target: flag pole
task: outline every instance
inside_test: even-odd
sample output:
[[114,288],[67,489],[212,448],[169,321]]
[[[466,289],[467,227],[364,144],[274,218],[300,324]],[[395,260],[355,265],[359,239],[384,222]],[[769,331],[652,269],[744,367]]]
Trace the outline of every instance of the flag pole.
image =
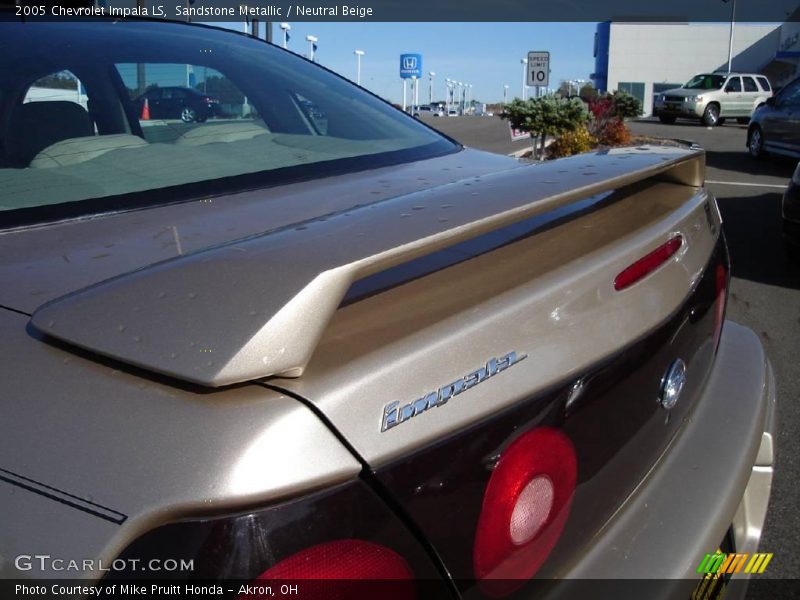
[[728,59],[727,70],[730,74],[732,70],[732,64],[733,42],[734,36],[735,14],[736,0],[732,0],[731,20],[730,24],[729,41],[729,46]]

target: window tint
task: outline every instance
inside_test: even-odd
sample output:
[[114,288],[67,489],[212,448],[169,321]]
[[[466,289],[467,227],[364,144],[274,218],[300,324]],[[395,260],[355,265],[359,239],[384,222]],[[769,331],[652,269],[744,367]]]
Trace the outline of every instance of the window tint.
[[771,91],[771,87],[769,82],[767,78],[765,77],[757,77],[757,80],[763,90],[768,92]]
[[731,77],[728,81],[725,87],[725,91],[730,92],[742,92],[741,79],[738,77]]
[[744,91],[747,92],[758,92],[759,90],[756,84],[754,79],[751,77],[743,77]]
[[[7,114],[0,114],[0,213],[86,200],[92,203],[71,205],[69,214],[83,214],[81,206],[91,206],[90,212],[119,209],[118,205],[98,199],[115,198],[126,206],[178,200],[317,177],[437,156],[458,150],[458,146],[355,85],[291,53],[246,36],[217,29],[173,23],[92,21],[64,24],[40,22],[0,22],[0,81],[9,97],[26,98],[16,106],[0,107]],[[50,218],[61,218],[65,214],[48,208]],[[81,73],[85,80],[79,83],[72,73]],[[35,96],[47,90],[41,100]]]

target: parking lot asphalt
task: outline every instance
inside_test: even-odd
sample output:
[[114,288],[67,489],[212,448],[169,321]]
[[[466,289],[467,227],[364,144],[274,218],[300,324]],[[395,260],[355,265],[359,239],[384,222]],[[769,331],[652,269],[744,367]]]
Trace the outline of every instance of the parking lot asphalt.
[[520,150],[527,150],[531,148],[531,143],[529,139],[515,141],[511,140],[508,123],[497,116],[493,117],[464,116],[454,117],[436,117],[424,116],[421,121],[466,146],[500,154],[511,154]]
[[[695,142],[706,150],[707,187],[718,199],[732,261],[732,280],[726,317],[753,329],[759,336],[774,367],[778,399],[777,464],[767,521],[761,544],[761,551],[775,553],[765,576],[784,579],[797,578],[800,568],[800,522],[796,514],[800,492],[800,378],[800,264],[792,263],[785,254],[781,234],[781,196],[797,162],[776,157],[763,160],[751,159],[745,148],[746,126],[733,123],[711,129],[688,121],[666,126],[655,120],[641,120],[630,124],[632,133],[656,137],[675,138]],[[433,126],[467,146],[508,155],[529,142],[511,142],[506,123],[497,118],[452,117],[426,120]]]

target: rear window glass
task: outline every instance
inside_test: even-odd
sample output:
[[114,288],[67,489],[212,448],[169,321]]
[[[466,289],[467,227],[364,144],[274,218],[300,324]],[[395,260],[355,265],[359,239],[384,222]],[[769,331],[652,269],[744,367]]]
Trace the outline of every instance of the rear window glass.
[[731,77],[725,87],[725,90],[729,92],[741,92],[742,90],[741,79],[738,77]]
[[458,146],[358,87],[297,56],[244,35],[208,28],[166,23],[98,22],[60,24],[0,22],[0,86],[4,91],[0,111],[0,217],[45,205],[57,217],[59,206],[82,207],[92,200],[90,212],[117,209],[123,200],[136,206],[318,177],[440,155],[457,150]]
[[765,77],[757,77],[757,79],[763,91],[771,91],[771,87],[767,78]]
[[67,70],[47,74],[33,82],[27,90],[22,103],[41,101],[69,101],[80,105],[86,109],[87,97],[83,85],[77,77]]
[[758,92],[759,90],[756,84],[754,79],[751,77],[743,77],[744,91],[747,92]]

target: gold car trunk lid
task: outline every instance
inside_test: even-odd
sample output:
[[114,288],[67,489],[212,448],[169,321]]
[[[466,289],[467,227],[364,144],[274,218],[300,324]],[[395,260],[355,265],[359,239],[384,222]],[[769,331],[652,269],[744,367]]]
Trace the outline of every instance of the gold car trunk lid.
[[704,155],[700,152],[672,147],[640,147],[608,151],[466,179],[378,202],[193,253],[102,282],[45,304],[31,317],[35,328],[74,345],[146,369],[202,385],[216,387],[276,375],[296,377],[303,373],[348,289],[357,280],[600,193],[647,180],[686,190],[703,185]]

